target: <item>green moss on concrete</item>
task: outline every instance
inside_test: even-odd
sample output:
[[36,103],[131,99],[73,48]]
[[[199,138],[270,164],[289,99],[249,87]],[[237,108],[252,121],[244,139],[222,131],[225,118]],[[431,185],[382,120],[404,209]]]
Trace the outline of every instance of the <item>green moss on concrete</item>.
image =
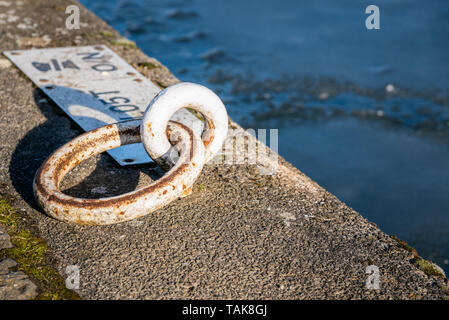
[[108,31],[100,31],[99,34],[103,37],[107,38],[111,38],[115,36],[112,32]]
[[449,287],[445,285],[443,285],[442,288],[443,294],[447,296],[449,299]]
[[[393,235],[391,238],[397,242],[399,247],[413,254],[414,258],[412,261],[415,267],[416,267],[425,273],[430,276],[435,276],[440,278],[445,279],[445,275],[441,268],[436,265],[436,264],[432,262],[419,257],[417,250],[409,245],[404,241]],[[449,290],[444,294],[449,295]]]
[[161,65],[151,62],[140,62],[136,65],[138,65],[138,67],[147,68],[145,69],[151,70],[156,68],[160,68],[161,66]]
[[169,86],[155,79],[151,81],[153,81],[153,83],[154,83],[162,89],[162,90],[168,87]]
[[65,13],[67,6],[63,5],[53,4],[50,5],[51,8],[59,11],[64,11]]
[[137,47],[135,42],[125,38],[120,38],[122,39],[116,39],[111,41],[112,44],[114,45],[123,47],[128,49],[137,48]]
[[414,257],[418,257],[418,252],[406,242],[398,238],[397,236],[393,235],[390,237],[397,242],[399,247],[406,250],[414,255]]
[[442,285],[441,287],[443,294],[443,300],[449,301],[449,287],[446,285]]
[[21,270],[27,274],[39,288],[39,294],[35,299],[57,300],[64,299],[80,299],[78,295],[65,287],[65,283],[63,279],[53,268],[49,267],[49,261],[48,248],[44,240],[36,236],[26,229],[22,216],[5,200],[0,200],[0,223],[6,228],[7,232],[10,236],[14,248],[0,250],[0,259],[9,257],[17,262],[17,270]]
[[421,258],[418,258],[414,260],[413,264],[419,269],[425,273],[426,275],[438,277],[444,279],[445,279],[445,275],[443,271],[436,265],[434,263]]

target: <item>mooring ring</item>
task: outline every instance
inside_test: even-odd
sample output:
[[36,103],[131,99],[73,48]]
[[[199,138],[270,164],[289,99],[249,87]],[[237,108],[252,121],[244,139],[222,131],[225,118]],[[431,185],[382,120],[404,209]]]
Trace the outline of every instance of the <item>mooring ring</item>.
[[182,108],[191,108],[201,113],[205,119],[205,129],[202,134],[202,140],[206,149],[206,162],[213,158],[216,153],[221,150],[224,141],[227,135],[228,125],[228,118],[226,109],[219,97],[214,92],[207,88],[197,84],[184,82],[171,86],[160,92],[150,103],[145,112],[141,128],[141,135],[144,146],[149,156],[163,168],[169,168],[175,164],[171,157],[171,146],[165,134],[165,128],[172,115],[178,110]]
[[170,136],[170,141],[175,144],[179,152],[179,158],[175,165],[161,178],[147,186],[137,190],[113,197],[94,199],[76,198],[61,192],[59,187],[62,180],[68,172],[83,161],[97,154],[123,145],[141,142],[140,127],[141,120],[131,120],[101,127],[83,134],[57,149],[42,165],[36,174],[33,186],[34,193],[38,202],[49,215],[59,220],[69,223],[93,225],[107,225],[131,220],[146,215],[167,204],[188,192],[201,171],[205,162],[205,148],[200,138],[195,135],[191,129],[177,122],[170,121],[164,132]]

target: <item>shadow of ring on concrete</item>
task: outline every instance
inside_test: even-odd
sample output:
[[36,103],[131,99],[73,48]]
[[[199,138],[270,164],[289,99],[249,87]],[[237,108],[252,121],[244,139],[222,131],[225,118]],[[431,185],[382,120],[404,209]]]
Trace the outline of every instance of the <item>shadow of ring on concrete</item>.
[[[50,154],[61,146],[84,132],[71,118],[67,115],[40,89],[35,89],[33,93],[35,102],[47,120],[43,123],[29,131],[18,143],[12,155],[9,167],[11,181],[15,189],[28,204],[35,209],[42,211],[35,200],[32,187],[35,174],[39,167]],[[104,153],[83,162],[66,175],[61,184],[61,191],[72,196],[82,198],[94,198],[114,196],[135,190],[139,184],[146,185],[162,176],[164,172],[154,163],[122,167],[110,156]],[[74,89],[63,87],[69,91]],[[26,113],[23,120],[26,121]]]

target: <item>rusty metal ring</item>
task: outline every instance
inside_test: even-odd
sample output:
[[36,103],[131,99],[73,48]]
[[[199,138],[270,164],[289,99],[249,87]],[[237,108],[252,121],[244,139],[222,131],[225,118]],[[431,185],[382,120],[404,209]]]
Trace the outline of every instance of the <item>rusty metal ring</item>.
[[195,135],[191,129],[179,123],[170,121],[167,127],[166,134],[170,136],[170,140],[178,148],[179,158],[174,167],[158,180],[143,188],[117,196],[107,198],[91,199],[76,198],[61,192],[59,186],[64,176],[72,169],[83,161],[97,154],[123,145],[141,142],[140,131],[140,120],[133,120],[104,126],[83,134],[57,149],[42,165],[36,174],[33,185],[34,193],[38,202],[49,215],[59,220],[71,223],[93,225],[107,225],[126,221],[146,215],[176,199],[189,191],[194,182],[201,172],[205,161],[205,149],[200,138]]
[[206,162],[210,160],[222,148],[223,142],[227,135],[228,125],[228,118],[226,109],[219,97],[214,92],[207,88],[197,84],[187,82],[184,82],[171,86],[160,92],[150,103],[146,110],[141,127],[141,135],[144,146],[149,156],[163,168],[170,168],[174,163],[170,156],[174,153],[170,150],[170,145],[165,134],[165,128],[172,115],[179,109],[188,107],[201,113],[205,119],[205,129],[202,134],[202,139],[206,149]]

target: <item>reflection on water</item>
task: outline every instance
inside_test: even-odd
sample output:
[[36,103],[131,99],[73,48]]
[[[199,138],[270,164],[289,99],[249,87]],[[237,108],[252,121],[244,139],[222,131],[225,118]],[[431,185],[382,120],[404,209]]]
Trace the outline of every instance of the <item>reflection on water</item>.
[[449,171],[447,167],[449,156],[449,66],[447,62],[449,47],[449,2],[444,0],[377,0],[381,15],[381,30],[366,31],[364,9],[371,2],[358,0],[320,1],[273,0],[219,1],[193,0],[119,0],[107,2],[96,0],[81,0],[86,6],[134,41],[148,54],[159,59],[183,80],[202,83],[214,89],[224,101],[231,116],[244,126],[255,128],[279,128],[279,151],[286,159],[388,233],[397,235],[415,247],[421,255],[435,261],[449,273]]

